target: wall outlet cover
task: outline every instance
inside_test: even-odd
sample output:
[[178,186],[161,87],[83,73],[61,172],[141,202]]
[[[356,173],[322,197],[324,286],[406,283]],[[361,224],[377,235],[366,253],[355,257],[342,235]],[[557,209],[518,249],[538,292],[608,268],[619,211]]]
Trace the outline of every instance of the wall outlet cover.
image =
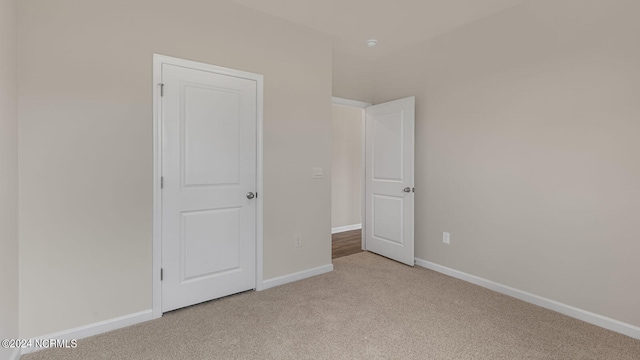
[[296,234],[295,238],[294,239],[294,247],[301,247],[302,245],[302,239],[301,234]]

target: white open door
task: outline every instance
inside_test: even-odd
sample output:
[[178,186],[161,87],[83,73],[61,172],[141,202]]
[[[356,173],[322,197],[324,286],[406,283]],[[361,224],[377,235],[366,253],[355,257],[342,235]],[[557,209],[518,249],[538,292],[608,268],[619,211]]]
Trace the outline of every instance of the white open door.
[[255,288],[256,284],[256,253],[257,125],[258,91],[261,84],[261,76],[200,64],[176,61],[180,64],[162,64],[162,174],[163,178],[162,201],[162,311],[164,312]]
[[365,224],[366,250],[370,251],[409,265],[414,266],[414,147],[415,97],[407,98],[366,107],[365,154],[366,167],[365,202]]

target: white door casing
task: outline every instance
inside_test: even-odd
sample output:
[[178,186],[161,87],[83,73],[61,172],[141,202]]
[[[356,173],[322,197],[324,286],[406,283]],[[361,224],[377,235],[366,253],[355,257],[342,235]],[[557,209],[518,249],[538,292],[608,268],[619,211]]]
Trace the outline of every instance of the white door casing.
[[366,176],[364,169],[366,165],[366,140],[366,121],[365,116],[366,112],[366,108],[373,104],[369,103],[336,97],[332,97],[332,104],[347,106],[363,109],[363,116],[361,122],[361,163],[363,166],[363,170],[361,174],[361,224],[362,222],[361,231],[361,246],[362,250],[366,250]]
[[[259,175],[261,171],[259,151],[261,108],[262,76],[178,59],[158,56],[164,61],[159,65],[162,87],[160,114],[161,177],[162,177],[160,225],[162,278],[160,296],[160,311],[164,312],[258,287],[261,279],[257,279],[258,243],[261,233],[260,192]],[[257,194],[258,198],[248,198],[249,193]],[[154,287],[154,314],[157,307]]]
[[415,97],[402,99],[366,107],[365,151],[366,155],[365,174],[366,178],[365,193],[366,200],[365,221],[366,246],[367,250],[406,264],[414,266],[414,155]]

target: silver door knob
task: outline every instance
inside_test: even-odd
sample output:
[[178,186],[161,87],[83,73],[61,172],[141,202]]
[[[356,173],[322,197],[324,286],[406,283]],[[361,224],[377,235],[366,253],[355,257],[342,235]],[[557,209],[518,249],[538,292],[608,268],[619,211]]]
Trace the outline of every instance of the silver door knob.
[[255,196],[256,195],[252,192],[248,192],[246,195],[247,198],[249,199],[253,199]]
[[411,192],[411,188],[410,187],[406,187],[402,190],[406,193],[410,193]]

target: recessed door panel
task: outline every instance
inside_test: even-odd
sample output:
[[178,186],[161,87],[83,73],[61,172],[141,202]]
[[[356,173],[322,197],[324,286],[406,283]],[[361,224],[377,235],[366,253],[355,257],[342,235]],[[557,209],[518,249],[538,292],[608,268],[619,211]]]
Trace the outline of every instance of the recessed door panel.
[[182,262],[184,266],[182,281],[186,281],[205,276],[218,275],[223,272],[234,270],[239,267],[240,224],[240,207],[231,209],[209,210],[182,213]]
[[182,115],[184,157],[184,186],[191,186],[236,184],[240,182],[241,123],[242,119],[241,93],[213,87],[205,87],[192,84],[185,84],[182,90],[184,97],[184,107]]
[[373,195],[373,237],[380,240],[393,244],[402,245],[404,241],[403,238],[403,198],[380,195]]
[[386,181],[403,181],[403,162],[398,160],[403,158],[403,123],[402,119],[403,115],[402,111],[395,111],[388,113],[381,113],[374,117],[372,121],[373,125],[373,142],[376,146],[372,148],[373,152],[373,176],[375,180]]

